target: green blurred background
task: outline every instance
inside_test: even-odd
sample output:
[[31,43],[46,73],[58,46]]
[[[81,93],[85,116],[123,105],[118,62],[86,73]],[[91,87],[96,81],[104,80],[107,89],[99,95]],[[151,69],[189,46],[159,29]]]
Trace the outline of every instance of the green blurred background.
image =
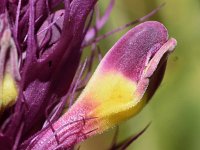
[[[149,20],[157,20],[163,23],[168,29],[170,36],[176,38],[178,42],[178,45],[175,51],[170,57],[164,79],[159,89],[150,102],[139,115],[125,122],[120,125],[120,132],[119,141],[124,139],[127,137],[136,133],[142,129],[151,121],[153,122],[145,133],[128,148],[128,150],[200,150],[200,92],[199,88],[200,82],[200,0],[120,0],[116,0],[116,4],[109,20],[103,30],[103,33],[143,16],[164,2],[167,4],[155,15]],[[106,150],[110,143],[113,135],[114,129],[104,134],[88,140],[82,144],[80,150]],[[116,34],[104,40],[100,44],[101,48],[105,53],[127,30]],[[100,0],[101,9],[104,10],[109,2],[108,0]]]

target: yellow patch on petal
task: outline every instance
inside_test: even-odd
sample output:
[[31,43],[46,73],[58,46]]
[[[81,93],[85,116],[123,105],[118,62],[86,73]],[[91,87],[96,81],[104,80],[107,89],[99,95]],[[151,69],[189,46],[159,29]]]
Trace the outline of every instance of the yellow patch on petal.
[[99,132],[100,133],[107,129],[117,125],[119,123],[129,118],[134,116],[135,115],[143,108],[146,103],[145,99],[142,99],[141,101],[136,104],[135,105],[133,101],[132,103],[130,102],[129,104],[122,106],[118,111],[120,112],[116,112],[110,113],[110,114],[106,116],[102,116],[99,120],[100,125]]
[[136,90],[137,86],[137,84],[133,81],[129,79],[125,76],[122,73],[113,71],[105,72],[99,72],[97,71],[89,82],[86,88],[81,95],[78,100],[80,102],[86,100],[86,102],[89,98],[91,104],[92,103],[97,103],[98,105],[94,109],[89,111],[88,113],[88,117],[95,117],[99,118],[97,119],[99,123],[97,123],[98,129],[99,132],[103,131],[132,116],[138,112],[143,107],[144,103],[143,101],[142,101],[138,103],[137,99],[138,99],[134,94]]
[[0,101],[1,107],[0,111],[6,107],[8,107],[12,105],[15,101],[18,94],[18,91],[14,80],[11,75],[7,74],[6,74],[3,80],[3,85],[4,86],[0,87],[1,92],[0,95]]

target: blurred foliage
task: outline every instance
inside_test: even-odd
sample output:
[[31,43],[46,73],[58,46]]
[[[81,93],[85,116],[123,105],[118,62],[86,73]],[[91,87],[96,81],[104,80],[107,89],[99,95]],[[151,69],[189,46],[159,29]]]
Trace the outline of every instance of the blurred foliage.
[[[103,33],[143,16],[164,2],[167,4],[155,15],[149,20],[157,20],[163,23],[168,29],[170,37],[176,38],[178,42],[178,45],[175,51],[170,57],[164,79],[159,89],[150,102],[140,114],[124,123],[120,125],[120,133],[119,140],[122,140],[136,133],[145,127],[145,125],[152,121],[152,123],[148,130],[137,140],[130,146],[128,150],[199,150],[200,148],[200,92],[199,88],[200,82],[200,8],[200,0],[165,0],[167,1],[159,0],[116,0],[116,4],[109,21],[101,33]],[[104,150],[110,144],[113,133],[113,130],[104,134],[88,140],[81,146],[80,150]],[[104,40],[100,44],[101,48],[105,53],[127,30],[116,34]],[[100,0],[101,8],[104,10],[109,1]]]

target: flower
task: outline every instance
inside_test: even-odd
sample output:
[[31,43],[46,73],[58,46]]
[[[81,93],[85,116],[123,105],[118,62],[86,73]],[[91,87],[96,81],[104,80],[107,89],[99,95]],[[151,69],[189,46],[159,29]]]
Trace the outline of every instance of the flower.
[[[104,16],[97,19],[94,27],[91,27],[94,10],[97,0],[61,0],[48,2],[45,0],[36,1],[32,0],[26,1],[9,1],[3,0],[0,8],[1,22],[5,22],[0,30],[1,50],[0,48],[1,66],[0,73],[1,93],[0,97],[3,105],[1,120],[0,145],[3,149],[57,149],[62,148],[69,149],[74,147],[74,145],[92,136],[103,132],[108,129],[138,113],[152,96],[160,83],[164,74],[167,57],[172,51],[177,43],[175,39],[168,39],[168,34],[166,29],[161,23],[152,21],[143,23],[132,29],[119,40],[104,57],[86,86],[85,86],[91,73],[91,68],[95,53],[100,54],[97,44],[98,39],[97,32],[103,27],[107,20],[115,1],[111,0]],[[81,57],[84,48],[91,44],[91,55],[85,63],[81,64]],[[75,93],[84,87],[85,88],[74,104]],[[68,108],[67,112],[63,112],[66,106]],[[89,69],[85,74],[85,68]]]
[[15,103],[16,98],[17,96],[18,88],[17,83],[20,79],[20,76],[18,70],[16,68],[18,64],[17,51],[13,40],[11,36],[11,32],[9,28],[8,21],[5,15],[1,15],[0,18],[0,26],[1,24],[0,31],[0,45],[1,49],[0,54],[0,98],[0,112],[2,113],[6,107],[8,107]]
[[[161,23],[151,21],[153,22],[146,22],[137,26],[131,30],[118,41],[108,52],[99,65],[89,82],[80,96],[73,106],[57,121],[52,125],[55,131],[49,128],[45,130],[35,137],[27,149],[46,149],[63,148],[61,147],[69,148],[75,144],[91,136],[102,132],[114,126],[120,122],[134,115],[141,110],[150,97],[144,95],[148,88],[150,80],[157,68],[162,69],[164,68],[167,55],[173,50],[176,44],[176,40],[172,38],[168,40],[168,36],[166,28]],[[54,135],[56,135],[59,142],[58,144]],[[164,74],[154,74],[158,77]],[[157,84],[159,84],[161,80],[159,80]]]

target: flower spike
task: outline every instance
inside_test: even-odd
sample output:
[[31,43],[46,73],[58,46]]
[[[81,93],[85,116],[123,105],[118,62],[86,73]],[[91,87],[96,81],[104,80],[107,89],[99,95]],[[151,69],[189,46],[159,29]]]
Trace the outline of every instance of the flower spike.
[[[48,128],[30,140],[27,149],[35,150],[39,148],[42,149],[53,149],[60,146],[68,149],[72,147],[77,143],[89,137],[100,133],[137,114],[145,105],[148,100],[153,94],[160,83],[162,78],[166,63],[167,57],[173,50],[176,45],[176,40],[172,38],[168,40],[168,35],[167,30],[160,22],[150,21],[141,24],[132,29],[126,34],[110,49],[101,62],[84,90],[78,99],[70,109],[57,121],[53,125],[55,132]],[[155,79],[156,78],[159,80],[151,84],[151,79]],[[148,96],[148,91],[150,91],[152,95]],[[60,143],[56,141],[55,134]]]

